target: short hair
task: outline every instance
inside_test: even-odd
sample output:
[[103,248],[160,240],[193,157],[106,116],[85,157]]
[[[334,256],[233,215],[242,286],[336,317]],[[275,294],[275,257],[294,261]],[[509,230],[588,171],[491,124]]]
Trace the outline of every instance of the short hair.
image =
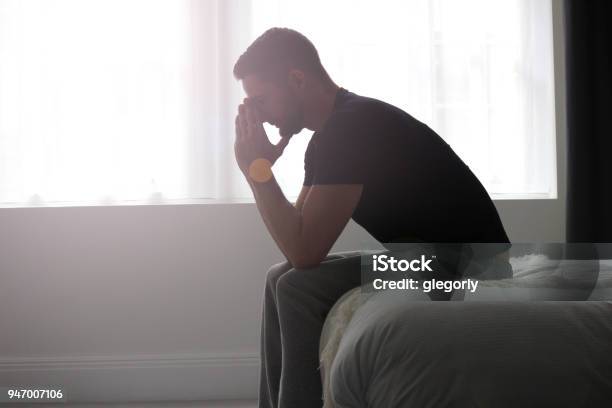
[[297,68],[309,73],[324,81],[330,81],[331,79],[321,63],[318,52],[312,42],[302,34],[294,30],[287,28],[274,27],[267,30],[254,41],[238,59],[233,68],[234,77],[239,80],[250,74],[254,74],[261,78],[276,81],[283,81],[290,69]]

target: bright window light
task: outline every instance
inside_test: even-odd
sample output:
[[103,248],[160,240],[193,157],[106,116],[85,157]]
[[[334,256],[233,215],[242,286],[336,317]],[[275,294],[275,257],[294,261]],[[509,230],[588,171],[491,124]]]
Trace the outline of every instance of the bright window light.
[[[497,2],[482,0],[377,0],[297,1],[293,0],[0,0],[0,206],[56,205],[86,203],[98,205],[204,199],[222,200],[253,199],[233,158],[234,118],[243,91],[231,72],[234,61],[252,40],[271,26],[286,26],[302,32],[313,41],[335,82],[359,94],[375,97],[399,106],[437,131],[473,170],[494,198],[556,198],[556,183],[551,0],[508,0]],[[310,132],[295,136],[274,169],[287,198],[296,198],[303,180],[303,156]],[[278,140],[276,129],[267,127],[271,139]]]
[[[331,2],[323,0],[253,0],[253,36],[258,35],[270,26],[291,27],[305,34],[317,47],[323,63],[338,84],[356,93],[381,99],[400,107],[438,132],[453,148],[479,178],[493,198],[556,198],[556,160],[552,25],[552,6],[550,1],[516,0],[493,1],[487,0],[394,0],[366,1],[340,0]],[[298,161],[298,148],[291,157],[282,158],[278,165],[284,187],[289,190],[299,178],[293,162]]]

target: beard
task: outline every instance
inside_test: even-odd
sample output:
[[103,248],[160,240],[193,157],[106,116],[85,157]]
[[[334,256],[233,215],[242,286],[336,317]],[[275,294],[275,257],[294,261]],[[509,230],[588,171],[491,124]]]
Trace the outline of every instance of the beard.
[[296,134],[300,133],[303,129],[304,127],[300,124],[296,123],[292,123],[286,125],[279,128],[279,135],[283,138],[289,138]]
[[291,103],[288,105],[292,107],[291,108],[286,118],[283,122],[279,128],[279,133],[282,138],[287,138],[291,137],[296,134],[300,133],[304,128],[304,119],[303,108],[300,102],[295,98],[291,98]]

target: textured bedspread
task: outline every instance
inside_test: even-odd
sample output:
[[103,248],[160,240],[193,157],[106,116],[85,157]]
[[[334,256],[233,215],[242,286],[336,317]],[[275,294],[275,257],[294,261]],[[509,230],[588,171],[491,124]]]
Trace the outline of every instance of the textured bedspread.
[[[563,301],[538,302],[519,300],[500,301],[430,302],[424,293],[416,291],[407,296],[405,292],[387,291],[364,294],[357,287],[341,298],[328,317],[322,334],[321,355],[326,407],[561,407],[603,407],[612,402],[612,302],[602,301],[573,302]],[[486,287],[525,287],[524,279],[538,280],[538,270],[523,271],[515,267],[515,278],[511,280],[486,282]],[[541,286],[546,286],[546,279],[541,279]]]

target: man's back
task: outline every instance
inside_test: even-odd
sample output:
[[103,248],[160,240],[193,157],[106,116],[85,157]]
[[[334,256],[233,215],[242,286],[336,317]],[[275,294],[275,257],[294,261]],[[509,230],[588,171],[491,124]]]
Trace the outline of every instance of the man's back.
[[314,134],[306,152],[304,185],[329,184],[364,184],[363,193],[352,218],[382,243],[397,241],[406,242],[509,242],[496,209],[482,184],[445,141],[427,126],[400,109],[379,100],[358,95],[341,88],[337,94],[333,112],[322,130]]

